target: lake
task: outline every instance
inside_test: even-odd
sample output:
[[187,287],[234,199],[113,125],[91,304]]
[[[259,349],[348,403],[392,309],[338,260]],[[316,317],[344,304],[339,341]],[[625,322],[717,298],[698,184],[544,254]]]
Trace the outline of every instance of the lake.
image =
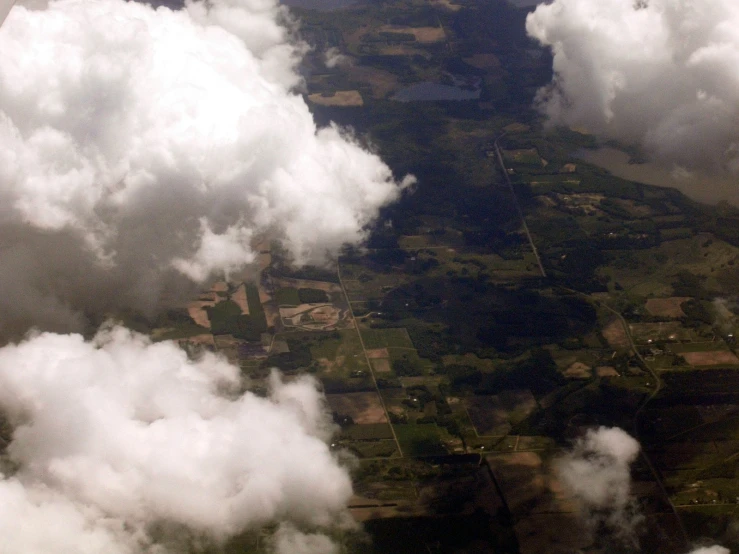
[[607,170],[614,175],[621,178],[652,185],[672,187],[679,190],[691,198],[700,202],[714,203],[723,199],[739,207],[739,189],[737,185],[737,179],[726,175],[717,175],[699,171],[689,172],[676,166],[669,167],[652,162],[636,164],[630,164],[628,154],[620,150],[609,147],[604,147],[594,150],[582,149],[575,153],[576,157]]

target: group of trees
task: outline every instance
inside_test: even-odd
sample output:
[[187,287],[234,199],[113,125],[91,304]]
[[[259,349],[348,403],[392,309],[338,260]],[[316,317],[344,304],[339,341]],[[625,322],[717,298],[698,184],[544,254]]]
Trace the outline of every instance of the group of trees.
[[561,386],[566,382],[556,365],[549,351],[541,348],[534,348],[528,357],[518,361],[502,364],[493,371],[485,371],[471,366],[458,364],[447,366],[440,370],[448,377],[451,391],[457,393],[471,392],[477,394],[497,394],[505,390],[520,389],[528,389],[538,396],[544,395]]

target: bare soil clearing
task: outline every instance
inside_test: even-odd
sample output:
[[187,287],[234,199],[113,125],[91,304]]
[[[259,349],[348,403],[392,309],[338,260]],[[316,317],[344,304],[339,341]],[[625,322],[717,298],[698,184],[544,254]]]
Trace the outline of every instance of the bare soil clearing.
[[242,283],[231,296],[231,300],[237,304],[241,309],[243,314],[248,315],[250,313],[246,295],[246,289],[244,284]]
[[308,99],[313,103],[325,106],[342,107],[359,107],[364,105],[364,102],[360,93],[356,90],[349,90],[347,91],[337,91],[332,95],[326,96],[321,93],[309,94]]
[[686,316],[681,307],[682,303],[691,299],[688,297],[672,297],[668,298],[651,298],[646,301],[646,309],[650,315],[661,317],[681,318]]
[[712,351],[707,352],[686,352],[681,354],[690,365],[697,366],[732,365],[739,365],[739,358],[733,353],[729,351]]
[[387,419],[379,395],[375,392],[362,392],[358,393],[332,394],[327,395],[327,400],[332,410],[342,415],[348,415],[353,419],[355,424],[369,424],[386,423]]
[[366,352],[368,358],[372,359],[376,359],[389,358],[390,356],[387,348],[377,348],[375,349],[368,349]]
[[619,350],[623,350],[630,349],[630,344],[623,325],[620,319],[614,318],[606,324],[603,329],[602,334],[612,348]]

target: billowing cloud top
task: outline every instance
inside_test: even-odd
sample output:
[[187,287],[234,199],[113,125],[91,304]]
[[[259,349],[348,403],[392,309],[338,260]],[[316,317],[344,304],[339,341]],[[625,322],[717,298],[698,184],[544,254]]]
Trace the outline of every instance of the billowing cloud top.
[[578,127],[616,138],[640,143],[659,159],[684,166],[739,171],[739,14],[739,4],[732,0],[555,0],[551,4],[539,6],[527,19],[527,30],[530,36],[553,49],[555,78],[552,85],[541,91],[538,99],[541,108],[555,123]]
[[[8,452],[18,471],[0,480],[0,526],[4,552],[31,554],[52,552],[109,553],[140,552],[152,544],[148,525],[155,523],[177,524],[218,539],[267,522],[285,520],[309,526],[327,526],[339,521],[351,492],[351,480],[325,444],[332,426],[320,394],[309,377],[285,384],[274,374],[268,399],[247,393],[237,396],[238,370],[211,354],[193,362],[173,343],[152,344],[146,338],[121,328],[106,328],[89,343],[77,335],[41,334],[22,343],[0,349],[0,407],[16,428]],[[278,534],[277,543],[331,544],[326,537],[301,534],[291,525]]]
[[229,271],[253,260],[251,240],[263,232],[281,240],[299,263],[323,260],[327,251],[335,251],[342,243],[362,240],[364,226],[375,217],[380,207],[396,198],[400,187],[385,164],[338,127],[317,128],[303,99],[290,91],[300,80],[295,69],[303,50],[291,40],[289,14],[274,1],[218,0],[188,3],[180,12],[121,0],[58,0],[37,12],[16,5],[0,30],[0,220],[0,227],[11,227],[21,249],[27,242],[23,233],[36,232],[69,236],[67,250],[80,243],[108,268],[126,266],[128,273],[117,289],[146,287],[171,267],[199,282],[213,271]]
[[622,429],[602,427],[589,431],[573,445],[572,450],[559,459],[558,470],[564,484],[580,502],[585,522],[593,530],[607,530],[617,540],[629,543],[635,542],[635,527],[642,520],[636,511],[631,492],[630,466],[635,460],[640,450],[640,444]]

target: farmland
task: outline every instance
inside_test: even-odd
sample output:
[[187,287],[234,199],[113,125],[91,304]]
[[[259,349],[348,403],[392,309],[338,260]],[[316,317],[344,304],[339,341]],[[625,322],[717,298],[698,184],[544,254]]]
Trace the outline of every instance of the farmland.
[[[355,494],[349,512],[364,525],[372,543],[347,531],[339,539],[347,553],[466,552],[521,553],[595,551],[606,547],[583,531],[577,506],[558,480],[552,464],[574,439],[595,425],[620,426],[636,436],[646,454],[633,465],[634,490],[643,516],[642,551],[658,554],[681,554],[706,534],[737,550],[739,544],[729,525],[736,512],[739,442],[739,359],[734,338],[739,310],[739,212],[731,207],[698,205],[675,190],[626,181],[571,155],[579,149],[595,146],[595,137],[568,129],[548,129],[531,106],[536,89],[551,79],[551,60],[522,32],[526,13],[497,0],[488,2],[420,2],[361,3],[336,13],[297,9],[306,41],[314,48],[305,59],[305,98],[318,123],[349,126],[387,162],[396,176],[412,172],[419,182],[368,224],[365,243],[344,249],[324,266],[291,267],[277,245],[261,244],[259,269],[242,281],[208,286],[175,316],[157,321],[158,337],[178,337],[189,350],[214,349],[238,364],[254,390],[264,392],[269,369],[277,367],[288,377],[310,373],[324,392],[337,430],[330,443],[335,451],[351,453]],[[479,100],[394,102],[392,96],[406,86],[426,82],[451,86],[455,81],[480,80]],[[327,68],[321,57],[330,46],[348,58],[346,64]],[[508,187],[495,155],[496,138],[512,187]],[[546,276],[542,276],[532,245],[536,247]]]

